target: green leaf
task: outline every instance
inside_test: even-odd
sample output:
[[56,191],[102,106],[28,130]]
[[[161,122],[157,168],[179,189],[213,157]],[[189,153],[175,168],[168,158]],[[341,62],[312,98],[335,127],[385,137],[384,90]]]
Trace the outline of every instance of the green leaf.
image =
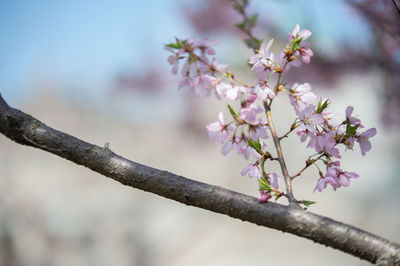
[[258,39],[254,37],[252,38],[254,45],[254,47],[253,48],[257,50],[259,50],[262,42],[263,40]]
[[256,14],[252,16],[249,20],[250,26],[253,27],[255,26],[257,22],[258,14]]
[[346,136],[353,136],[355,135],[358,128],[360,124],[354,125],[356,126],[350,126],[352,125],[348,122],[350,121],[347,121],[346,128]]
[[235,25],[238,29],[243,30],[245,30],[245,25],[246,27],[245,21],[242,22]]
[[261,147],[261,143],[260,143],[258,139],[258,141],[254,141],[250,139],[247,139],[248,143],[249,146],[255,149],[258,153],[262,155]]
[[242,9],[242,5],[238,2],[240,1],[235,1],[234,5],[234,9],[235,9],[239,11]]
[[244,39],[244,41],[247,47],[257,50],[259,50],[260,46],[261,46],[262,40],[256,39],[258,38],[252,37],[254,38],[250,38]]
[[175,43],[169,43],[171,44],[167,44],[166,46],[174,49],[180,49],[181,47],[181,46]]
[[308,207],[309,206],[316,203],[317,202],[313,201],[303,200],[304,201],[300,201],[298,202]]
[[264,166],[265,164],[265,160],[262,160],[261,162],[261,166],[262,176],[265,177],[266,175],[264,167],[266,166]]
[[272,190],[270,185],[267,180],[263,177],[259,179],[260,188],[262,191],[271,192]]
[[186,45],[184,44],[188,41],[186,40],[181,40],[183,41],[179,40],[176,36],[175,39],[176,40],[175,43],[171,43],[166,45],[168,47],[175,49],[181,49],[183,45]]
[[317,113],[320,114],[327,108],[329,104],[329,100],[327,98],[322,104],[322,99],[318,102]]
[[254,46],[252,39],[248,38],[247,38],[243,40],[247,47],[254,49],[255,49]]
[[174,49],[178,49],[182,48],[182,43],[176,36],[175,39],[176,40],[175,43],[171,43],[166,45],[167,46]]
[[239,113],[236,111],[228,104],[228,108],[230,112],[234,119],[237,119],[239,117]]
[[293,53],[298,50],[300,43],[302,40],[302,38],[296,38],[293,43],[292,46],[292,51]]

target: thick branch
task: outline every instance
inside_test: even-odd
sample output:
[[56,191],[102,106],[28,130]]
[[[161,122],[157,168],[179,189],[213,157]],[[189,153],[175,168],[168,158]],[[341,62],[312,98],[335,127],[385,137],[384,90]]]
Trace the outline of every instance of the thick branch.
[[0,132],[17,143],[35,147],[52,153],[71,161],[89,168],[126,185],[146,191],[186,204],[223,214],[259,225],[291,233],[340,250],[371,262],[383,265],[392,265],[400,262],[400,246],[382,238],[359,229],[301,209],[269,202],[261,205],[255,198],[219,187],[195,181],[164,171],[145,166],[122,157],[114,153],[107,147],[101,147],[85,142],[67,134],[51,128],[29,115],[8,106],[0,95]]

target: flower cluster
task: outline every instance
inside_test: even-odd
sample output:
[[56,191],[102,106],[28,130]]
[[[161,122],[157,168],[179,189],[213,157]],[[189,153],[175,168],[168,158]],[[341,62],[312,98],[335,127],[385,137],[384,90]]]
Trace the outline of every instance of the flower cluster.
[[[172,72],[176,74],[180,73],[181,77],[179,84],[179,88],[188,87],[197,95],[204,95],[208,96],[213,94],[219,99],[224,98],[231,101],[239,101],[239,109],[235,110],[231,105],[228,105],[228,109],[233,119],[228,123],[225,122],[224,116],[222,110],[218,115],[218,121],[208,124],[206,127],[210,139],[214,139],[222,144],[221,154],[226,155],[233,150],[247,160],[252,157],[257,160],[243,169],[242,176],[247,174],[251,177],[265,180],[268,184],[271,182],[266,173],[260,170],[261,166],[267,158],[266,145],[264,140],[269,139],[267,121],[259,116],[263,113],[262,102],[275,98],[275,94],[266,83],[259,83],[252,87],[245,84],[235,79],[232,73],[228,71],[228,67],[217,63],[215,58],[210,59],[209,56],[215,53],[212,47],[216,44],[207,40],[198,41],[194,39],[182,40],[177,39],[175,43],[171,43],[165,47],[174,54],[168,58],[168,62],[172,65]],[[179,61],[184,61],[182,69],[179,69]],[[274,187],[277,189],[277,183]]]
[[[344,145],[346,149],[352,150],[354,146],[354,142],[358,142],[363,157],[371,148],[370,138],[376,135],[376,129],[372,128],[362,132],[363,125],[359,119],[352,116],[353,110],[353,106],[348,106],[345,112],[345,119],[339,123],[336,119],[336,115],[328,109],[330,102],[328,99],[320,100],[316,103],[317,96],[312,92],[311,86],[307,83],[303,84],[294,84],[291,89],[287,90],[292,105],[297,115],[294,128],[297,128],[297,134],[302,142],[309,140],[307,147],[314,149],[319,157],[326,165],[326,174],[324,175],[320,172],[320,178],[315,189],[322,191],[329,183],[335,190],[342,186],[348,187],[350,183],[349,178],[355,178],[359,176],[355,173],[344,172],[340,167],[340,162],[333,159],[340,159],[341,157],[338,145]],[[308,163],[317,161],[309,157]]]
[[[370,138],[376,135],[376,129],[372,128],[362,131],[364,127],[359,119],[352,116],[353,106],[348,106],[345,112],[346,116],[342,122],[338,123],[333,112],[327,109],[330,103],[328,99],[320,100],[316,106],[310,99],[316,98],[306,94],[312,94],[309,84],[296,85],[289,91],[289,95],[292,104],[298,116],[295,125],[298,129],[296,133],[302,142],[309,140],[307,147],[314,149],[319,156],[317,160],[322,160],[326,166],[326,174],[324,175],[320,172],[320,178],[315,189],[322,191],[329,183],[335,190],[342,186],[347,187],[350,183],[349,179],[359,177],[356,173],[343,171],[340,167],[340,162],[334,160],[341,158],[340,152],[338,146],[342,145],[348,150],[352,150],[355,142],[359,143],[361,154],[364,156],[371,148]],[[298,93],[299,86],[307,86],[307,92],[304,97]],[[310,157],[308,163],[313,163],[316,161]]]
[[[289,35],[289,42],[282,51],[277,62],[271,50],[273,40],[262,44],[255,54],[248,60],[252,70],[258,74],[259,78],[257,84],[249,85],[237,79],[228,69],[227,65],[219,64],[215,58],[209,58],[215,54],[213,47],[218,43],[204,39],[199,41],[195,39],[179,40],[169,44],[164,48],[173,53],[167,58],[174,74],[180,74],[179,88],[187,87],[193,91],[196,96],[213,94],[219,99],[225,98],[229,101],[237,102],[238,107],[227,106],[232,119],[226,123],[222,110],[218,115],[218,121],[208,124],[206,128],[210,139],[214,139],[222,144],[221,154],[226,155],[232,150],[247,159],[251,158],[255,159],[241,171],[242,176],[246,175],[259,180],[260,201],[267,201],[273,195],[277,198],[286,194],[279,191],[278,181],[279,177],[276,173],[266,173],[265,164],[268,160],[272,161],[276,160],[267,149],[266,141],[269,137],[268,131],[272,132],[270,122],[260,115],[269,110],[274,99],[280,92],[287,92],[296,115],[296,119],[286,136],[291,132],[297,129],[296,133],[302,142],[308,141],[307,147],[314,149],[316,154],[307,159],[305,168],[295,175],[287,178],[295,178],[304,170],[318,161],[323,162],[326,166],[326,174],[319,171],[320,177],[314,190],[322,191],[329,184],[335,189],[348,186],[351,178],[358,178],[357,173],[342,171],[339,160],[341,156],[338,148],[341,144],[347,149],[353,149],[354,143],[358,142],[363,156],[372,148],[368,139],[376,134],[376,129],[372,128],[362,132],[364,126],[358,118],[352,116],[353,107],[349,106],[346,110],[345,119],[341,122],[337,121],[333,112],[328,107],[330,103],[329,99],[321,99],[317,102],[317,97],[308,83],[300,84],[296,83],[290,87],[280,81],[282,74],[288,70],[291,65],[299,66],[303,63],[309,63],[313,53],[306,40],[312,33],[308,30],[301,30],[298,24]],[[271,88],[269,82],[272,75],[276,77],[276,85]],[[279,137],[275,136],[274,142]],[[182,61],[183,66],[179,68]]]

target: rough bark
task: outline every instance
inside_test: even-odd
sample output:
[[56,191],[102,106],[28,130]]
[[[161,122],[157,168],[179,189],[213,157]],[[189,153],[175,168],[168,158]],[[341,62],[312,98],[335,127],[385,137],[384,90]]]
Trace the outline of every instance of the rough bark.
[[166,171],[160,170],[131,161],[116,154],[107,147],[99,147],[49,127],[31,116],[9,106],[0,95],[0,132],[17,143],[30,146],[44,150],[86,167],[128,186],[150,192],[186,204],[223,214],[259,225],[290,233],[342,251],[379,265],[393,265],[400,264],[400,245],[352,226],[313,213],[294,206],[287,206],[270,202],[259,204],[256,198],[232,191],[216,186],[189,179]]

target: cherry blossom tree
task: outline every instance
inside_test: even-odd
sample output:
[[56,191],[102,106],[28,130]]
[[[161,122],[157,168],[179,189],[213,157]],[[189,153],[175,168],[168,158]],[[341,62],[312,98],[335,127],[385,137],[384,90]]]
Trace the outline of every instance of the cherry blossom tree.
[[[256,224],[294,234],[334,248],[380,265],[395,265],[400,263],[400,246],[382,238],[349,225],[310,212],[306,209],[315,202],[296,198],[292,184],[293,179],[298,178],[308,169],[314,166],[316,170],[314,191],[323,192],[329,185],[334,190],[347,186],[360,175],[342,169],[340,160],[342,151],[352,150],[356,142],[360,146],[362,157],[371,151],[371,138],[378,134],[375,128],[366,129],[360,119],[353,115],[354,107],[349,105],[342,114],[335,114],[330,110],[331,100],[316,95],[308,83],[289,83],[285,81],[285,75],[290,67],[300,67],[304,64],[310,64],[314,54],[307,40],[312,33],[296,24],[288,36],[288,40],[278,57],[271,50],[273,40],[265,42],[251,34],[257,18],[247,16],[245,9],[248,1],[235,1],[235,7],[243,16],[243,22],[237,25],[247,36],[245,42],[255,53],[249,59],[249,70],[257,73],[258,79],[252,84],[242,81],[228,66],[217,61],[214,48],[218,43],[206,39],[178,38],[164,47],[170,54],[168,61],[172,68],[172,73],[180,76],[178,88],[191,90],[196,96],[210,96],[229,101],[225,109],[230,116],[225,118],[222,110],[218,114],[218,120],[205,126],[210,139],[216,140],[222,145],[221,152],[224,156],[234,151],[250,162],[244,164],[240,174],[257,181],[260,195],[258,199],[219,187],[203,183],[131,161],[112,152],[107,144],[101,147],[83,141],[77,138],[51,128],[29,115],[10,107],[0,95],[0,132],[15,142],[44,150],[84,166],[126,185],[156,194],[183,203],[226,215]],[[291,134],[300,138],[306,148],[313,150],[308,158],[303,158],[305,166],[293,174],[289,174],[281,144]],[[271,113],[275,99],[285,94],[289,97],[295,120],[288,124],[288,132],[278,137]],[[272,163],[278,163],[282,173],[271,172],[268,167]],[[287,198],[288,205],[271,202],[282,198]]]

